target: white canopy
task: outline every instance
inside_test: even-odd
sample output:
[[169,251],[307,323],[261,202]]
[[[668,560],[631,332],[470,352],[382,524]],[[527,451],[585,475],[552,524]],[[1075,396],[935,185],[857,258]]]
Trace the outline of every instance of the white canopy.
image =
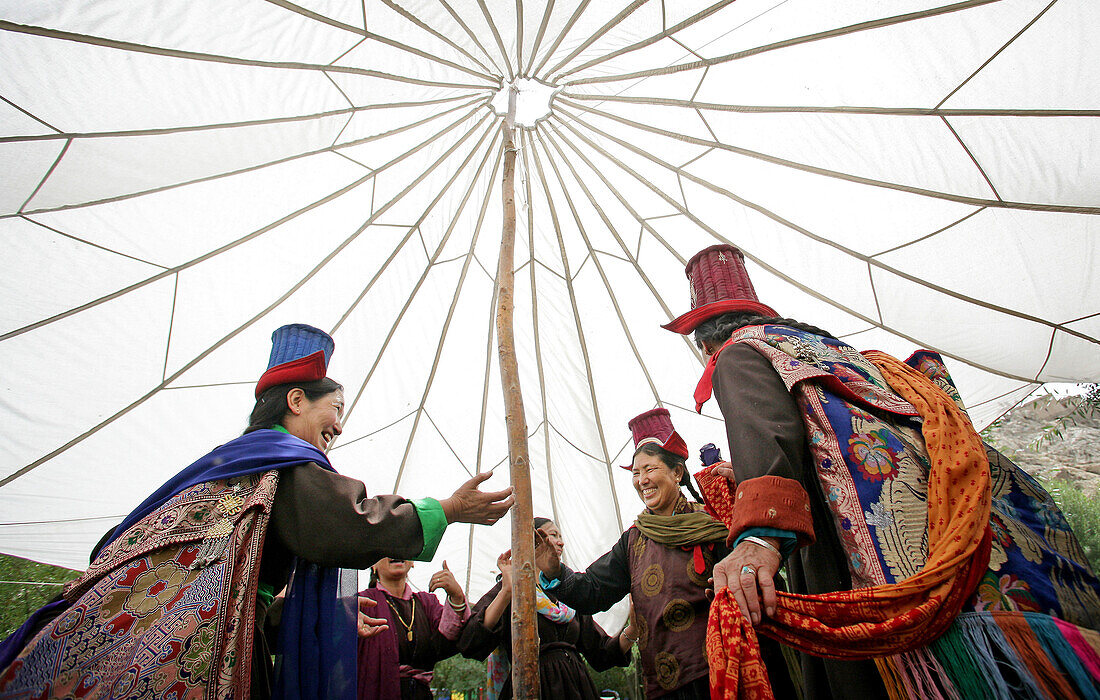
[[[683,262],[702,247],[727,241],[743,249],[760,298],[783,314],[821,326],[862,349],[876,347],[904,357],[919,346],[942,351],[977,424],[984,426],[1043,382],[1095,380],[1100,374],[1100,118],[1100,6],[1088,0],[784,0],[690,1],[322,0],[0,2],[0,251],[0,551],[82,569],[92,543],[168,476],[243,429],[274,327],[301,321],[331,331],[337,344],[329,374],[346,386],[349,416],[330,457],[340,472],[365,480],[370,492],[444,496],[472,474],[507,462],[492,318],[500,220],[501,90],[514,80],[520,90],[516,330],[533,464],[535,510],[560,522],[571,562],[582,567],[608,548],[641,507],[622,465],[630,461],[628,418],[660,404],[692,447],[726,440],[714,403],[696,417],[691,396],[702,365],[691,343],[658,327],[690,307]],[[496,555],[508,546],[508,525],[450,528],[439,551],[476,597],[491,585]],[[423,584],[439,562],[413,572]],[[487,484],[504,487],[506,468]]]

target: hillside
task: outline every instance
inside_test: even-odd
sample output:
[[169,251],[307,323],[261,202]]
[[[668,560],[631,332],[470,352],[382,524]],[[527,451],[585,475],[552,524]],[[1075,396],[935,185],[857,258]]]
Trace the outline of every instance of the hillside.
[[[1087,417],[1075,416],[1072,421],[1065,420],[1082,402],[1084,397],[1074,396],[1059,398],[1046,396],[1017,407],[982,433],[985,439],[1031,474],[1044,479],[1056,478],[1068,481],[1090,495],[1095,495],[1100,489],[1100,412]],[[1058,429],[1062,435],[1043,435],[1052,432],[1052,428]]]

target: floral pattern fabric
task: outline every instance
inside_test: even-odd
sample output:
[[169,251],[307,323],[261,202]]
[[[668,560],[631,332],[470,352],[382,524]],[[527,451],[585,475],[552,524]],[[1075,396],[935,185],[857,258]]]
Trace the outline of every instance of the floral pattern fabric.
[[[213,699],[247,697],[250,687],[251,655],[259,556],[278,480],[278,471],[196,485],[176,495],[102,550],[87,572],[65,589],[72,606],[39,632],[0,679],[0,698],[48,697]],[[199,556],[202,551],[221,551],[217,559],[205,566]]]

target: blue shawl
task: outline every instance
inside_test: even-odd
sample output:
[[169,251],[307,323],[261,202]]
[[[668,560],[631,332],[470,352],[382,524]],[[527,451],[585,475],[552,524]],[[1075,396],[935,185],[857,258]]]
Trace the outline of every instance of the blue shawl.
[[[357,611],[354,582],[341,586],[341,580],[349,578],[338,569],[319,566],[296,558],[286,598],[276,653],[278,661],[275,698],[355,698],[356,631]],[[202,483],[244,476],[313,462],[330,471],[335,471],[322,451],[301,439],[279,430],[264,429],[249,433],[216,448],[179,472],[136,507],[92,554],[93,560],[101,549],[183,490]],[[36,619],[56,617],[70,605],[63,600],[51,603],[38,611],[18,630],[0,645],[0,670],[6,668],[28,642]]]

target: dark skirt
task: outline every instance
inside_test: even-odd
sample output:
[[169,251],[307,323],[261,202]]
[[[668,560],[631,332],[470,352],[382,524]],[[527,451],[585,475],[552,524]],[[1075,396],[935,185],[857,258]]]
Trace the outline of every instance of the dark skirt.
[[[599,696],[596,688],[588,672],[586,665],[574,646],[567,643],[552,643],[541,646],[539,660],[539,669],[541,697],[547,700],[598,700]],[[510,676],[501,689],[500,700],[512,699],[512,682]]]

